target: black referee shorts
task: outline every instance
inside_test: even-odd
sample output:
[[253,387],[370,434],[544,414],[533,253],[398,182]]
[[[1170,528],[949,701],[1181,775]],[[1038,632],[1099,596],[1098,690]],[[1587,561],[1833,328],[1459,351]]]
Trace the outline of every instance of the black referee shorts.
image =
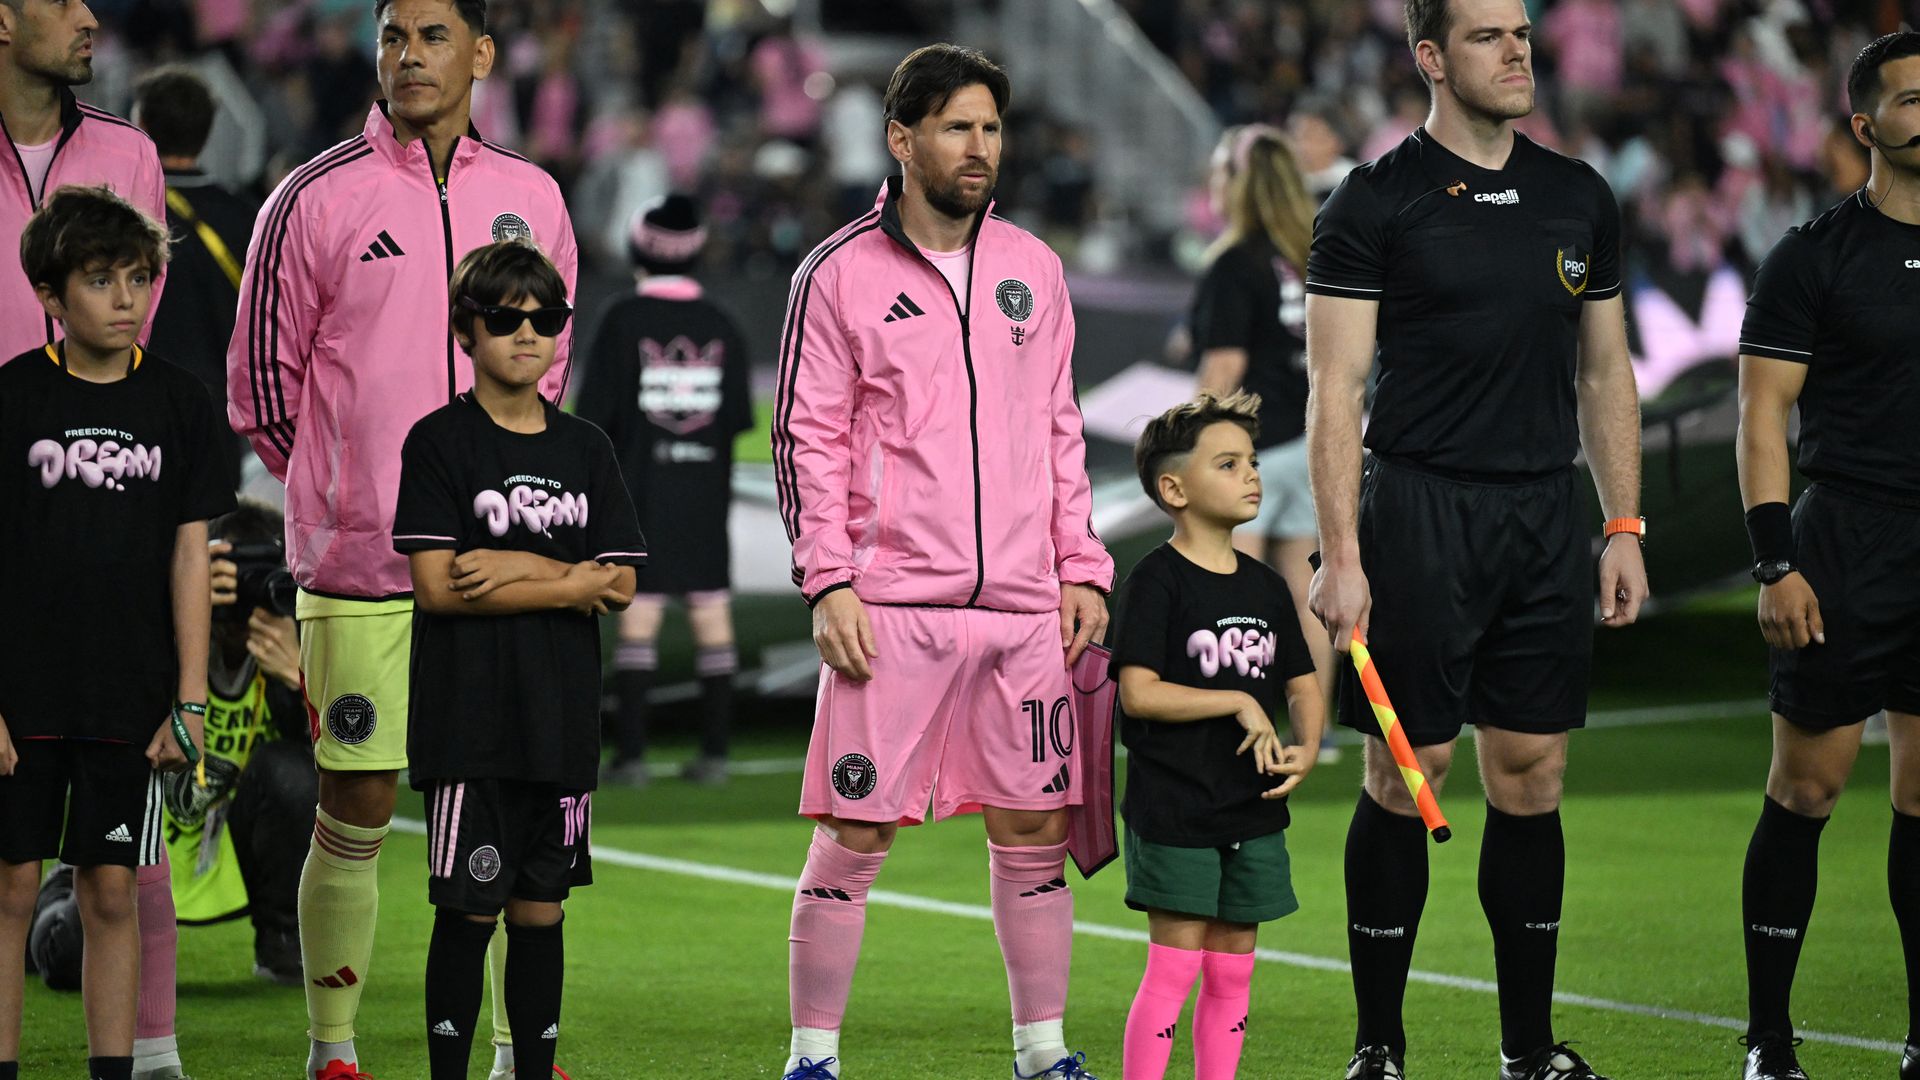
[[1793,511],[1796,562],[1819,602],[1827,642],[1798,649],[1769,649],[1771,708],[1796,725],[1814,731],[1858,724],[1882,709],[1920,715],[1920,505],[1893,505],[1859,492],[1816,481],[1801,496]]
[[[1358,541],[1373,600],[1367,644],[1410,743],[1417,746],[1450,742],[1467,723],[1542,735],[1584,726],[1591,664],[1595,568],[1571,467],[1541,479],[1518,483],[1475,482],[1440,476],[1374,456],[1369,462],[1360,495]],[[1351,665],[1341,666],[1340,723],[1378,736],[1378,725]]]
[[498,915],[511,899],[539,902],[563,902],[573,887],[591,884],[590,831],[591,793],[567,790],[549,784],[487,778],[433,781],[425,792],[430,864],[429,899],[435,906],[478,915]]
[[155,864],[161,859],[162,798],[160,780],[147,760],[144,746],[103,740],[23,738],[14,743],[20,759],[12,775],[0,778],[0,862],[18,864],[56,858],[75,866],[113,865],[131,867]]

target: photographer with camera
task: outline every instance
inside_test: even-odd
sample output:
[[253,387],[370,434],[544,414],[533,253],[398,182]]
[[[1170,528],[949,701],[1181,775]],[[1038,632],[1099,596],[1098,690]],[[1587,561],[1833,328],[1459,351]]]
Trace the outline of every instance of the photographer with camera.
[[[262,503],[244,499],[238,509],[210,523],[209,578],[212,610],[204,754],[194,768],[162,778],[164,862],[140,870],[137,887],[142,959],[134,1075],[137,1080],[169,1080],[182,1076],[173,1028],[177,923],[202,924],[250,915],[255,929],[255,975],[283,985],[302,984],[296,908],[297,888],[304,854],[296,840],[310,833],[317,791],[298,672],[298,640],[292,613],[294,585],[283,558],[281,514]],[[71,870],[63,866],[43,884],[30,939],[31,960],[50,988],[77,989],[83,934],[72,897]]]
[[214,620],[210,655],[205,770],[176,777],[166,787],[166,836],[180,921],[188,923],[214,921],[249,912],[255,931],[255,974],[285,986],[302,984],[297,916],[297,890],[304,854],[298,841],[311,833],[317,785],[300,686],[298,638],[293,613],[295,586],[284,559],[282,516],[264,504],[244,499],[238,510],[214,523],[210,575]]

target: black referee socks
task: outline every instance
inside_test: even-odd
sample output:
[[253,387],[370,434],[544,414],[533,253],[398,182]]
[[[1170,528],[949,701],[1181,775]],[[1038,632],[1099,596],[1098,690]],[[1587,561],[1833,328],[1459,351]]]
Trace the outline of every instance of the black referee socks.
[[1358,1016],[1355,1047],[1385,1045],[1396,1055],[1405,1056],[1406,1044],[1402,1007],[1415,939],[1429,884],[1426,829],[1420,819],[1392,814],[1362,791],[1349,829],[1345,857],[1349,949]]
[[89,1057],[88,1062],[88,1074],[91,1080],[132,1080],[133,1057],[129,1056],[125,1057]]
[[1794,974],[1816,896],[1819,839],[1828,819],[1798,815],[1767,796],[1748,849],[1743,876],[1742,912],[1749,986],[1749,1036],[1771,1035],[1782,1038],[1792,1037],[1789,1001]]
[[1565,844],[1558,810],[1532,815],[1512,815],[1488,804],[1480,853],[1478,887],[1494,944],[1503,1049],[1510,1056],[1521,1056],[1552,1044],[1551,1005],[1565,878]]
[[515,1070],[519,1077],[548,1078],[552,1073],[558,1038],[564,971],[563,920],[549,926],[525,926],[507,923],[508,950],[506,982],[504,996],[510,1027],[514,1035]]
[[425,968],[425,1001],[430,1071],[433,1080],[463,1080],[468,1074],[470,1053],[482,995],[485,951],[494,933],[494,924],[477,922],[461,912],[438,907]]
[[1895,809],[1890,837],[1888,867],[1889,892],[1904,947],[1910,1016],[1907,1039],[1910,1043],[1920,1036],[1920,817],[1904,814]]

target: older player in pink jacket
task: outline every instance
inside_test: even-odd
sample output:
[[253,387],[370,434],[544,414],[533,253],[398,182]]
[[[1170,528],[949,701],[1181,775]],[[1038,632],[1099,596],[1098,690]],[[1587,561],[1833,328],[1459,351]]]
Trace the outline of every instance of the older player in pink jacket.
[[[0,363],[59,338],[60,325],[46,315],[21,266],[17,243],[27,221],[55,190],[64,185],[105,185],[157,220],[165,222],[165,183],[156,148],[144,132],[122,118],[78,101],[70,87],[91,82],[94,40],[99,24],[86,4],[0,4],[0,218],[0,234],[9,246],[0,256]],[[151,311],[159,310],[164,274],[154,282]],[[138,337],[144,343],[152,316]]]
[[[577,248],[560,189],[543,169],[483,139],[470,125],[471,86],[490,72],[494,56],[484,0],[381,0],[376,4],[377,72],[385,98],[369,111],[363,131],[290,173],[262,208],[249,252],[228,363],[229,419],[286,487],[287,561],[300,588],[301,668],[320,777],[320,806],[298,898],[310,1028],[309,1080],[347,1080],[360,1074],[353,1024],[371,955],[377,900],[374,866],[395,805],[397,771],[406,765],[412,602],[408,563],[391,545],[402,444],[412,424],[473,385],[471,362],[457,353],[450,331],[449,281],[456,261],[474,248],[511,237],[529,237],[552,258],[572,291],[577,273]],[[493,588],[530,572],[519,564],[480,569],[465,556],[456,561],[456,582]],[[557,362],[540,388],[556,402],[565,388],[570,337],[562,334]],[[511,1068],[505,1051],[495,1075]]]
[[1009,83],[1000,68],[972,49],[937,44],[914,52],[898,66],[886,95],[888,145],[904,172],[888,181],[873,210],[820,245],[795,274],[782,343],[773,441],[781,507],[794,548],[794,578],[812,609],[824,669],[800,810],[819,821],[792,910],[790,980],[793,1032],[787,1080],[838,1080],[838,1037],[864,924],[864,900],[900,825],[980,810],[988,832],[992,909],[1012,992],[1015,1077],[1089,1077],[1063,1037],[1073,905],[1064,877],[1066,806],[1079,800],[1070,715],[1068,665],[1105,629],[1113,562],[1090,526],[1090,496],[1071,368],[1074,323],[1058,257],[1035,237],[990,213]]

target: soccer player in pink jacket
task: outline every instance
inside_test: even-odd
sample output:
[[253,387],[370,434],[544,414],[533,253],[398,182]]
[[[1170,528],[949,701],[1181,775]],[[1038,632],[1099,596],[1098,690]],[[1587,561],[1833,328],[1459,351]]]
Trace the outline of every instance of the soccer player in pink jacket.
[[[360,1077],[352,1027],[370,962],[378,900],[376,862],[395,804],[398,771],[407,765],[408,682],[413,604],[407,560],[391,547],[402,443],[413,424],[473,385],[471,362],[456,355],[445,299],[456,260],[479,245],[531,236],[574,288],[578,254],[561,193],[551,176],[524,159],[485,141],[470,125],[471,85],[491,71],[496,49],[486,30],[486,0],[375,0],[378,78],[385,98],[370,110],[364,130],[289,174],[262,209],[247,259],[235,332],[228,352],[229,420],[287,487],[287,557],[297,583],[303,678],[319,774],[319,809],[298,897],[311,1040],[309,1080]],[[560,335],[558,361],[540,385],[549,400],[559,401],[566,381],[571,333]],[[512,1058],[504,1045],[494,1075],[505,1077]]]
[[889,149],[902,166],[867,213],[820,245],[795,274],[781,343],[774,444],[781,510],[793,544],[794,580],[813,609],[814,636],[825,664],[799,812],[819,822],[795,897],[790,936],[791,1047],[786,1080],[839,1080],[839,1033],[864,925],[865,899],[900,825],[979,811],[985,816],[994,921],[1012,994],[1014,1077],[1090,1078],[1063,1038],[1073,907],[1064,874],[1067,805],[1078,800],[1068,666],[1104,631],[1114,564],[1090,525],[1090,494],[1071,368],[1074,322],[1058,257],[1039,240],[991,212],[1010,86],[1004,72],[977,51],[941,43],[915,51],[896,68],[885,98]]
[[[15,243],[36,210],[62,185],[107,186],[154,219],[165,221],[165,183],[156,148],[144,132],[122,118],[79,102],[70,88],[92,82],[94,42],[100,25],[85,2],[55,3],[46,0],[0,3],[0,212],[0,235]],[[0,259],[0,363],[58,339],[59,322],[46,315],[17,258]],[[151,311],[158,310],[165,271],[154,281]],[[151,316],[138,337],[144,344]]]

